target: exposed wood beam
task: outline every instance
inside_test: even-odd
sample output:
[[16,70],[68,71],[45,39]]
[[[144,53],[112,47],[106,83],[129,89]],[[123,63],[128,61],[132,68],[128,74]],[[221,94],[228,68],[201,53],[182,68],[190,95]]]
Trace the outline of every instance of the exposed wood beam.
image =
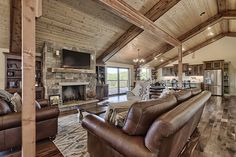
[[102,4],[110,11],[126,20],[149,33],[152,34],[161,40],[162,40],[168,43],[173,46],[177,46],[181,44],[181,42],[177,39],[173,37],[166,32],[155,25],[153,21],[152,21],[136,10],[123,1],[121,0],[112,1],[110,0],[97,0]]
[[227,11],[227,0],[217,0],[218,12],[219,13]]
[[[179,37],[178,38],[182,43],[190,39],[200,33],[207,29],[207,28],[212,26],[224,20],[225,21],[227,21],[222,24],[223,33],[227,33],[228,31],[227,24],[228,26],[228,19],[236,19],[236,11],[228,11],[220,14],[218,14],[210,18],[204,22],[195,27],[189,31],[185,33]],[[167,51],[166,52],[164,48],[168,45],[164,45],[163,48],[164,49],[159,49],[164,51],[153,52],[155,53],[151,55],[146,58],[145,57],[146,63],[147,63],[154,59],[155,55],[154,57],[155,54],[164,54],[164,53],[169,51],[170,49]]]
[[226,33],[226,36],[231,37],[236,37],[236,32],[230,32]]
[[[226,33],[223,33],[218,35],[214,37],[213,37],[210,39],[192,48],[191,49],[184,52],[183,53],[183,57],[192,53],[212,43],[222,38],[228,34],[229,33],[224,34]],[[161,68],[177,60],[178,60],[178,56],[174,57],[171,59],[165,62],[164,62],[155,68],[157,69]]]
[[38,17],[42,16],[42,0],[36,0],[36,17]]
[[[110,46],[97,60],[97,62],[105,62],[107,61],[121,49],[141,33],[143,32],[143,29],[140,28],[134,25],[132,25],[127,31]],[[161,0],[151,8],[144,16],[154,22],[170,9],[177,4],[180,0]]]
[[36,130],[35,121],[36,117],[35,98],[35,77],[31,77],[36,75],[35,74],[35,14],[36,16],[35,11],[36,1],[34,0],[21,0],[22,8],[22,64],[22,100],[22,104],[23,102],[22,109],[22,156],[25,157],[32,157],[36,156],[36,143],[35,145],[36,139]]
[[207,27],[210,27],[221,21],[223,19],[221,14],[218,14],[212,17],[200,24],[195,27],[189,31],[185,33],[178,38],[181,42],[184,42],[188,40],[198,34],[207,29]]
[[220,24],[220,26],[223,34],[224,33],[228,33],[229,31],[229,20],[227,19],[223,19],[223,20]]
[[183,56],[182,49],[182,45],[178,46],[178,84],[180,88],[182,88],[182,84],[183,78],[182,80],[183,71],[183,67],[182,60]]

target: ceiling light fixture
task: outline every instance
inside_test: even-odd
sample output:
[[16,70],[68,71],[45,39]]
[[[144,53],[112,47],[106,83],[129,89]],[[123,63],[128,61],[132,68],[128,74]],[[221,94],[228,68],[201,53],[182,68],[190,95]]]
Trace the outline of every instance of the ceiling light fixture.
[[212,36],[215,34],[212,32],[211,32],[207,35]]
[[160,62],[164,62],[164,59],[160,59]]
[[137,49],[138,55],[138,57],[134,59],[133,60],[134,63],[139,64],[146,62],[145,61],[145,59],[141,58],[139,58],[139,53],[140,49]]
[[207,30],[210,30],[211,28],[212,27],[207,27]]

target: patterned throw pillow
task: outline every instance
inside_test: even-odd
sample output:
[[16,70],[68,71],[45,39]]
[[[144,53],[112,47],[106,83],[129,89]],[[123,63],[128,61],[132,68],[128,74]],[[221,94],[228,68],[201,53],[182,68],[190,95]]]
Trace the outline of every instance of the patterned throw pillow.
[[8,103],[10,103],[11,99],[13,95],[8,92],[4,90],[0,89],[0,98],[4,100]]
[[13,97],[11,99],[11,105],[14,105],[12,106],[14,111],[15,112],[20,112],[21,110],[22,105],[22,101],[21,97],[18,93],[14,93]]

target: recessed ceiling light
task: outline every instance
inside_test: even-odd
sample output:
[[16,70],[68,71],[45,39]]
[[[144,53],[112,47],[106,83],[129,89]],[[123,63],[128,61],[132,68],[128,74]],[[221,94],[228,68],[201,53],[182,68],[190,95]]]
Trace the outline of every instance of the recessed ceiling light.
[[207,30],[210,30],[211,28],[212,27],[207,27]]
[[185,51],[185,49],[186,48],[182,47],[182,51]]
[[211,32],[207,35],[212,36],[215,34],[212,32]]
[[160,62],[163,62],[164,60],[165,59],[160,59]]
[[154,60],[157,60],[157,57],[154,57]]

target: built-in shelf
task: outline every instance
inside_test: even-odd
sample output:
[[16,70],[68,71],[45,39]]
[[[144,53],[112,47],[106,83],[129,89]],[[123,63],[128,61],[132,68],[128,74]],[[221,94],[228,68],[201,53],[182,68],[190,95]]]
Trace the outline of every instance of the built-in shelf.
[[95,70],[89,70],[83,69],[79,69],[65,68],[48,68],[48,72],[57,73],[95,73]]

